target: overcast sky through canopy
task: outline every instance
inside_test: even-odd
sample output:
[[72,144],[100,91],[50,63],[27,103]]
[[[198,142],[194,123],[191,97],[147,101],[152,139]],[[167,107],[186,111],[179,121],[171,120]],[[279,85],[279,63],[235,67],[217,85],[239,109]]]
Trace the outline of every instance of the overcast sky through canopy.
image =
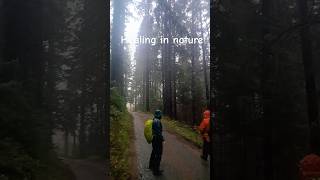
[[129,47],[131,62],[133,62],[133,59],[135,51],[136,45],[133,43],[129,43],[134,41],[137,37],[138,32],[142,21],[142,17],[139,16],[137,7],[136,6],[137,3],[140,3],[140,0],[138,1],[134,1],[134,3],[130,3],[128,6],[128,10],[130,14],[131,13],[132,16],[128,16],[128,21],[127,19],[125,33],[124,35],[127,40]]

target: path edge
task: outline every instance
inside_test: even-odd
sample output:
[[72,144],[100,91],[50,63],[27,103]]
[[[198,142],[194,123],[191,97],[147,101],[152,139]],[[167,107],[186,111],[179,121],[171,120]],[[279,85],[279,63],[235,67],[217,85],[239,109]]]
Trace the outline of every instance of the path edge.
[[138,173],[139,175],[138,170],[137,155],[135,145],[135,137],[134,122],[133,124],[134,118],[132,114],[134,112],[130,111],[129,112],[130,118],[132,122],[132,125],[130,129],[129,136],[130,140],[129,147],[129,165],[130,175],[129,179],[132,180],[137,180],[139,179]]

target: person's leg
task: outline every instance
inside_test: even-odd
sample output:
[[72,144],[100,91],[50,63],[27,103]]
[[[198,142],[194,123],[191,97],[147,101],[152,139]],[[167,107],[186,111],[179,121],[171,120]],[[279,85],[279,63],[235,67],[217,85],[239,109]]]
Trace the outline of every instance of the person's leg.
[[149,169],[153,169],[155,164],[155,152],[156,150],[155,149],[156,147],[154,142],[152,142],[152,151],[149,162]]
[[160,167],[161,158],[162,154],[162,141],[156,141],[155,156],[154,167],[153,171],[154,169],[154,174],[159,175],[161,174]]
[[208,155],[211,156],[212,154],[212,146],[211,142],[212,144],[211,140],[208,144]]
[[159,143],[159,148],[158,161],[158,167],[160,167],[161,160],[162,158],[163,147],[163,143],[161,140]]
[[160,146],[159,148],[159,143],[157,140],[155,143],[155,157],[154,161],[155,159],[154,164],[154,170],[157,171],[159,170],[159,150]]
[[155,157],[154,149],[152,149],[152,151],[149,162],[149,169],[153,169],[154,165],[154,161]]
[[205,144],[206,144],[204,157],[205,157],[206,160],[208,158],[209,150],[209,142],[206,141]]
[[207,160],[208,154],[208,141],[207,143],[204,139],[203,143],[203,147],[202,154],[201,158],[205,160]]

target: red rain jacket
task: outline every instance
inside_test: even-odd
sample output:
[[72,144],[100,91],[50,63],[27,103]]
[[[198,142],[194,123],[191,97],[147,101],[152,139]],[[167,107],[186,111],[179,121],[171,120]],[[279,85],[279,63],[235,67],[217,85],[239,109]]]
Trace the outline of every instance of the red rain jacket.
[[203,139],[204,140],[208,142],[210,142],[209,132],[210,128],[210,112],[211,111],[207,110],[203,113],[203,119],[199,127],[199,129]]
[[300,162],[300,179],[303,180],[307,180],[319,178],[320,180],[320,157],[314,154],[308,154],[310,155],[306,155]]

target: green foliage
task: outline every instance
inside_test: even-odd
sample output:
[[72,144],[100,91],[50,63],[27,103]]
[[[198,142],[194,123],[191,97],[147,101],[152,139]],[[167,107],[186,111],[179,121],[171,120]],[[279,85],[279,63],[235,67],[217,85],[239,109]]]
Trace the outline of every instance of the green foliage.
[[111,109],[112,109],[110,113],[111,116],[117,117],[117,113],[125,112],[126,111],[125,100],[120,94],[120,92],[117,88],[113,87],[112,89],[111,87],[111,94],[110,99]]
[[133,124],[131,115],[127,112],[124,99],[115,88],[111,88],[111,101],[110,120],[111,118],[110,138],[111,146],[110,150],[111,160],[110,162],[111,166],[111,175],[117,179],[127,179],[130,177],[129,170],[129,151],[130,139],[133,133]]
[[50,140],[51,133],[50,124],[44,112],[44,110],[36,106],[32,97],[24,92],[21,84],[14,82],[0,84],[0,166],[0,178],[3,179],[17,180],[24,179],[42,179],[63,180],[71,175],[66,175],[67,168],[63,167],[61,162],[53,159],[55,159],[56,155],[51,153],[51,138]]
[[27,178],[28,179],[32,178],[34,176],[35,172],[39,167],[39,161],[34,159],[24,152],[20,144],[16,143],[9,139],[5,139],[0,141],[0,177],[3,178],[5,177],[11,179],[15,180]]
[[131,127],[132,129],[131,117],[126,113],[127,114],[123,114],[123,117],[118,119],[120,121],[112,121],[111,124],[111,130],[110,135],[111,147],[110,151],[111,157],[110,165],[111,163],[111,175],[114,177],[121,179],[127,179],[129,176],[129,148],[128,150],[130,136],[129,131]]
[[50,147],[50,138],[51,132],[47,117],[45,115],[44,111],[34,105],[35,103],[31,101],[32,97],[25,95],[23,90],[20,84],[13,82],[2,84],[0,86],[0,99],[3,99],[0,103],[0,139],[10,138],[14,141],[19,143],[24,149],[34,157],[39,157],[45,154]]

